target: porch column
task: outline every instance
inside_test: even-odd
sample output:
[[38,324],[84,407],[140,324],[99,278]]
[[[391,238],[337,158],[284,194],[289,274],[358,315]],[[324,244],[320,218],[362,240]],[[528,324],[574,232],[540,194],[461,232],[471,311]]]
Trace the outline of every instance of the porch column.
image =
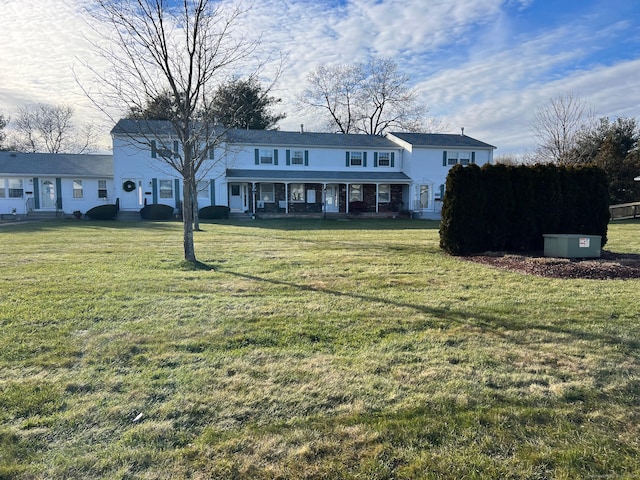
[[326,183],[322,183],[322,197],[321,199],[322,203],[322,207],[323,217],[326,218],[326,191],[327,185]]
[[377,183],[375,184],[376,188],[376,208],[375,210],[376,214],[379,213],[379,184]]
[[256,208],[256,192],[257,194],[256,187],[256,182],[252,182],[251,184],[252,186],[252,200],[253,206],[252,213],[255,215],[257,211]]
[[288,215],[289,213],[289,197],[288,188],[289,184],[287,183],[285,183],[285,214]]
[[346,194],[345,196],[346,200],[345,211],[347,215],[349,212],[350,195],[349,188],[350,184],[348,183],[346,183]]

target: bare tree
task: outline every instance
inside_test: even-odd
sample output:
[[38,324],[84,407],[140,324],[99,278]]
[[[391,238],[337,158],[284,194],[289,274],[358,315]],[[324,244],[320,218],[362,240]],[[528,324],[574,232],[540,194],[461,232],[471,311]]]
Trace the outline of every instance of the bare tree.
[[10,120],[3,115],[5,114],[0,113],[0,150],[4,150],[5,146],[4,147],[4,143],[6,136],[6,134],[4,130],[6,127],[9,121]]
[[95,128],[90,123],[78,128],[73,121],[74,109],[70,106],[64,105],[32,104],[21,107],[14,122],[15,128],[12,137],[12,141],[17,150],[26,152],[69,153],[83,153],[95,150],[96,137]]
[[[149,102],[165,93],[169,96],[171,105],[169,122],[172,140],[178,141],[180,148],[176,151],[170,144],[158,149],[158,155],[180,175],[183,181],[182,200],[184,260],[196,264],[193,236],[197,193],[197,176],[208,157],[207,152],[221,142],[223,132],[204,120],[201,114],[209,104],[217,87],[231,67],[241,67],[258,45],[248,42],[237,31],[239,20],[244,12],[240,7],[230,7],[212,0],[183,0],[175,3],[164,0],[97,0],[97,8],[90,11],[94,17],[110,28],[106,36],[113,39],[112,43],[94,44],[94,48],[109,62],[111,72],[94,72],[116,102],[138,111],[144,111]],[[167,136],[153,130],[157,122],[139,120],[140,130],[131,135],[134,142],[142,140],[150,146],[152,141],[160,141]],[[104,109],[108,109],[101,101],[96,101]]]
[[537,155],[538,161],[562,164],[569,164],[573,163],[570,153],[575,146],[579,133],[594,122],[594,113],[580,98],[570,93],[565,94],[550,100],[550,104],[537,110],[532,124],[532,128],[538,147]]
[[340,133],[359,133],[381,135],[392,129],[408,131],[425,131],[427,109],[418,102],[416,93],[409,85],[409,77],[399,72],[396,63],[390,59],[371,58],[368,62],[349,65],[321,66],[307,76],[307,87],[299,97],[299,102],[314,110],[325,110],[328,128]]

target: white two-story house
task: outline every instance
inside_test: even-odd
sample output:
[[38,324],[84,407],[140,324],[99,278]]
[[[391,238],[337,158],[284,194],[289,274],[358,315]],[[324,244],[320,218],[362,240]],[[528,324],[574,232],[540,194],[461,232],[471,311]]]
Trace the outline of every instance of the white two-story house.
[[[224,131],[215,147],[209,149],[198,176],[198,204],[200,208],[209,205],[226,205],[233,212],[288,215],[346,213],[389,214],[400,211],[411,212],[414,217],[438,218],[447,173],[454,164],[493,163],[493,146],[462,134],[431,134],[393,133],[386,136],[356,135],[265,130],[233,130]],[[177,172],[158,156],[158,148],[173,149],[179,156],[178,143],[172,136],[168,122],[122,120],[112,129],[114,183],[121,210],[136,211],[149,203],[161,203],[180,208],[182,183]]]

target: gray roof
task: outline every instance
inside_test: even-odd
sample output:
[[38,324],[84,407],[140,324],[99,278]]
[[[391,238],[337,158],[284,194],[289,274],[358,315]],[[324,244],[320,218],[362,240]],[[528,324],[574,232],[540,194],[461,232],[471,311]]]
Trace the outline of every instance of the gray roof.
[[[224,134],[226,142],[243,145],[294,147],[363,148],[396,149],[400,148],[397,144],[381,136],[372,135],[305,132],[296,132],[273,130],[260,130],[230,129],[225,132],[221,127],[212,126],[213,130],[220,129],[216,134]],[[112,135],[148,135],[175,135],[175,131],[170,121],[120,119],[111,131]]]
[[305,147],[354,148],[399,149],[398,145],[387,138],[375,135],[326,133],[306,132],[296,132],[269,130],[243,130],[235,129],[227,132],[227,137],[230,143],[252,145],[294,146]]
[[0,175],[12,175],[35,176],[43,175],[83,177],[113,177],[113,164],[112,155],[76,154],[25,153],[7,152],[0,152]]
[[411,133],[391,132],[390,135],[394,136],[416,147],[456,147],[479,148],[497,148],[468,136],[460,134]]
[[339,172],[331,171],[313,171],[291,170],[262,170],[240,169],[228,169],[226,173],[227,178],[231,180],[256,181],[282,182],[289,181],[308,182],[343,183],[347,182],[352,183],[380,182],[389,183],[407,183],[411,181],[409,177],[401,172],[386,172],[344,171]]

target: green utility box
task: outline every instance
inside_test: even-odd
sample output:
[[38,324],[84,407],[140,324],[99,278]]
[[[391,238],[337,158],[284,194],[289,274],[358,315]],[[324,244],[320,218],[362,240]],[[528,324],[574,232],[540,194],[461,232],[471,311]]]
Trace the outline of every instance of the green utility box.
[[601,256],[601,236],[597,235],[573,234],[544,234],[544,255],[548,257],[575,258],[596,258]]

